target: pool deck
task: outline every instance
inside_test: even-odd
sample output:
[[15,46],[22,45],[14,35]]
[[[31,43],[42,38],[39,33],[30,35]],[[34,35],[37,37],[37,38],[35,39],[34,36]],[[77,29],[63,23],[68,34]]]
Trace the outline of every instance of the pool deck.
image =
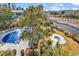
[[21,39],[20,43],[16,44],[12,43],[7,43],[0,47],[0,51],[5,50],[3,51],[7,50],[11,50],[16,49],[17,53],[16,52],[16,56],[20,56],[21,55],[20,51],[21,53],[21,50],[25,50],[26,48],[30,48],[29,43],[29,41],[22,41]]

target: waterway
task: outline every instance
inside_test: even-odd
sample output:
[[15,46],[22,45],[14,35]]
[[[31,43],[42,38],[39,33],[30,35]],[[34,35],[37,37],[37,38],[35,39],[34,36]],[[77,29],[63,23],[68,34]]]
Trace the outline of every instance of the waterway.
[[55,22],[53,22],[54,26],[59,28],[62,29],[69,31],[70,33],[74,33],[79,35],[79,29],[76,28],[72,26],[66,24]]

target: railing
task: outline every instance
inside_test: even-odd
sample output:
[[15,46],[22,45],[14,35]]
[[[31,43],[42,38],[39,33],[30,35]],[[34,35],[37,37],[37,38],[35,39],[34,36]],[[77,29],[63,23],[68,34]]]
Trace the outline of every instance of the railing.
[[18,13],[22,13],[24,11],[22,10],[10,10],[15,13],[17,12]]

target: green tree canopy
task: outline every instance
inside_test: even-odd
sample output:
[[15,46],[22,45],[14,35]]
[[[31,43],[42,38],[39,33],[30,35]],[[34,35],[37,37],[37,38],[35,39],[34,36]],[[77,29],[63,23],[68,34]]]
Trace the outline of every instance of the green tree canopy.
[[[30,40],[31,40],[32,44],[32,48],[33,48],[33,44],[38,43],[40,39],[45,37],[46,35],[50,34],[51,28],[49,23],[48,25],[46,21],[47,21],[47,16],[48,15],[44,14],[43,10],[43,6],[42,5],[38,5],[38,6],[33,7],[35,6],[31,6],[24,11],[23,15],[24,16],[20,18],[19,23],[20,28],[21,27],[28,26],[30,28],[30,32],[24,33],[23,32],[22,38],[26,39],[26,38]],[[49,29],[50,31],[48,31]]]
[[4,24],[4,26],[12,21],[13,12],[12,14],[11,10],[4,8],[0,8],[0,25],[3,26]]

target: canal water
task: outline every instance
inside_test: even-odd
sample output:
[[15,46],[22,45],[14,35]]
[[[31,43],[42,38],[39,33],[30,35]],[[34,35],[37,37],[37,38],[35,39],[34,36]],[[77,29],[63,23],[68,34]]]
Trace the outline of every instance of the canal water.
[[71,33],[74,33],[79,35],[79,29],[76,28],[69,25],[60,23],[54,22],[53,21],[54,26],[68,31]]

